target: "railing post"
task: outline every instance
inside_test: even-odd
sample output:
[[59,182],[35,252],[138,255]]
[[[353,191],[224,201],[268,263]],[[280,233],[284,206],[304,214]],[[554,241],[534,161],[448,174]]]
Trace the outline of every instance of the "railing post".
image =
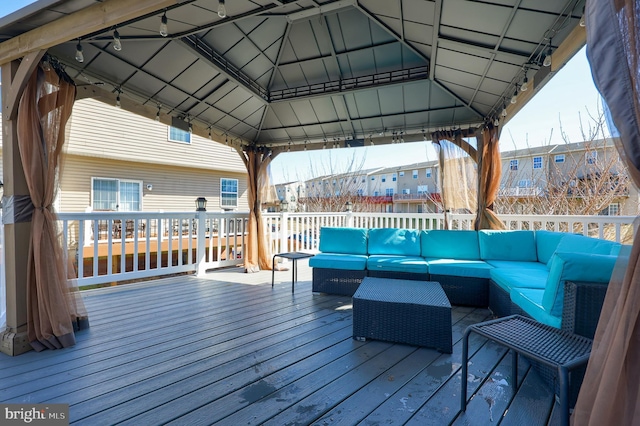
[[[84,221],[85,224],[84,229],[84,246],[88,246],[94,243],[93,239],[91,235],[91,227],[92,221],[93,220],[89,219]],[[85,213],[91,213],[93,208],[89,207],[88,206],[85,210]],[[97,235],[97,230],[94,230],[94,236]],[[97,237],[96,239],[95,243],[96,241],[97,243]]]
[[354,216],[352,211],[347,211],[346,214],[346,227],[350,228],[354,227]]
[[286,212],[282,212],[281,224],[280,229],[280,252],[285,252],[289,251],[288,244],[288,235],[289,233],[288,228],[288,224],[289,214]]
[[197,237],[196,260],[196,272],[197,276],[201,276],[205,275],[206,271],[205,251],[206,247],[206,232],[205,227],[206,217],[207,211],[197,211]]

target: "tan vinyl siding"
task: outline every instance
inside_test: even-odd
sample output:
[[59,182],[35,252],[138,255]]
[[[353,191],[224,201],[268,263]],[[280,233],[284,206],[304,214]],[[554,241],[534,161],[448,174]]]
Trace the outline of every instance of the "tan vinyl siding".
[[66,148],[68,153],[82,156],[132,161],[145,162],[175,166],[185,166],[199,168],[235,171],[244,171],[245,167],[238,153],[227,145],[194,135],[191,136],[191,144],[168,141],[168,126],[160,123],[91,99],[85,99],[75,102],[71,119],[70,138]]
[[[167,167],[162,165],[89,158],[68,155],[65,162],[61,183],[60,210],[64,212],[84,212],[91,204],[91,177],[123,179],[141,181],[143,190],[142,211],[195,211],[195,199],[201,195],[208,199],[207,211],[222,211],[220,204],[220,178],[238,179],[238,206],[236,210],[248,210],[247,195],[247,174],[243,173],[175,167]],[[152,190],[147,190],[146,184],[152,184]]]

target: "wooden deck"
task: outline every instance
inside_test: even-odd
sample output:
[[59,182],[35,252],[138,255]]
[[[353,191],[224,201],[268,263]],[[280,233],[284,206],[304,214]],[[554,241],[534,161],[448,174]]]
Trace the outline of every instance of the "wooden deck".
[[13,358],[0,354],[0,401],[7,403],[70,403],[71,424],[102,425],[120,424],[139,425],[172,424],[181,425],[218,424],[239,425],[332,424],[501,425],[536,425],[559,424],[552,394],[524,361],[520,363],[524,383],[518,395],[511,395],[510,358],[502,348],[472,334],[469,393],[472,398],[465,414],[459,408],[461,337],[467,325],[489,318],[488,310],[456,307],[452,311],[453,354],[442,354],[434,350],[378,341],[359,342],[352,339],[351,298],[311,293],[310,270],[301,260],[295,295],[291,293],[291,271],[276,272],[276,286],[272,290],[270,270],[248,275],[236,269],[213,272],[204,278],[184,276],[83,292],[92,328],[78,333],[76,347],[56,351],[32,352]]

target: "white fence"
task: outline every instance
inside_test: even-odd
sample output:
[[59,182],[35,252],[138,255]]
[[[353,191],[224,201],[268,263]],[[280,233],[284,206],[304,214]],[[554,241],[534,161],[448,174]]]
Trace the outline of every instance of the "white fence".
[[[169,213],[123,212],[59,213],[64,241],[77,272],[78,285],[83,286],[189,272],[202,273],[209,269],[241,265],[246,246],[248,213],[173,212]],[[325,226],[336,227],[438,229],[444,228],[445,219],[443,214],[429,213],[370,213],[345,212],[341,213],[264,213],[263,218],[272,253],[291,251],[318,251],[320,228]],[[574,216],[504,215],[500,217],[508,229],[548,230],[578,233],[601,239],[630,243],[634,232],[633,224],[634,216]],[[473,229],[474,214],[452,214],[448,216],[450,229]]]

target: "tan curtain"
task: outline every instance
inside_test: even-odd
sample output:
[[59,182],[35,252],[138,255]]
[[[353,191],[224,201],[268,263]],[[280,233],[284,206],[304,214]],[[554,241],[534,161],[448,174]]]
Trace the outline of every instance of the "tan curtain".
[[[640,240],[636,234],[627,264],[625,273],[618,274],[615,270],[608,288],[594,340],[594,344],[584,380],[572,418],[573,425],[640,425]],[[640,6],[636,0],[588,0],[586,8],[587,52],[594,80],[607,105],[619,138],[616,142],[619,152],[624,159],[636,185],[640,185],[640,30],[638,19],[640,15]]]
[[34,209],[32,217],[27,277],[27,304],[28,336],[32,347],[37,351],[71,346],[75,344],[74,328],[88,326],[87,314],[75,283],[73,270],[68,258],[66,249],[61,246],[62,239],[53,205],[60,169],[61,156],[66,136],[66,125],[71,113],[76,91],[75,85],[62,70],[40,65],[33,73],[20,100],[17,122],[20,155]]
[[449,213],[471,213],[477,211],[477,149],[463,138],[463,132],[437,132],[432,137],[439,156],[440,180],[441,189],[440,190],[443,207],[445,211],[445,229],[449,229]]
[[268,166],[274,156],[272,152],[260,149],[249,149],[246,151],[239,151],[247,169],[248,175],[248,191],[249,213],[247,247],[247,253],[244,259],[245,272],[256,272],[260,270],[269,270],[272,268],[271,261],[271,253],[267,241],[267,232],[262,216],[262,202],[267,199],[270,188]]
[[478,205],[476,219],[474,223],[474,229],[478,230],[483,229],[504,229],[504,224],[496,215],[492,209],[494,203],[499,189],[502,170],[501,160],[499,148],[498,129],[491,124],[482,129],[480,142],[479,173]]

